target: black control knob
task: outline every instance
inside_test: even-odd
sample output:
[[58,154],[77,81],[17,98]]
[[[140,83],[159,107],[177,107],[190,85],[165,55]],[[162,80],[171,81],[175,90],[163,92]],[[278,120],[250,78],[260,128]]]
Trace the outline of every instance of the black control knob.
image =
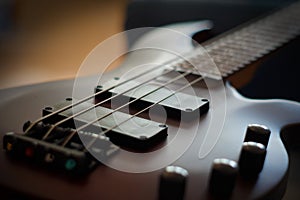
[[268,144],[271,132],[270,129],[263,125],[255,124],[251,124],[249,125],[248,125],[244,142],[248,142],[251,141],[263,144],[266,148],[268,145]]
[[188,171],[180,167],[176,166],[169,166],[165,168],[160,177],[159,195],[159,199],[162,200],[182,200],[184,197],[186,181],[188,176]]
[[224,199],[230,197],[235,185],[237,174],[238,176],[238,164],[234,161],[227,159],[222,158],[220,159],[215,159],[212,166],[209,183],[209,190],[212,195]]
[[244,142],[243,145],[240,156],[239,161],[239,166],[241,174],[241,175],[246,177],[253,178],[257,177],[260,172],[261,172],[263,168],[266,155],[266,149],[264,145],[260,143],[252,142]]

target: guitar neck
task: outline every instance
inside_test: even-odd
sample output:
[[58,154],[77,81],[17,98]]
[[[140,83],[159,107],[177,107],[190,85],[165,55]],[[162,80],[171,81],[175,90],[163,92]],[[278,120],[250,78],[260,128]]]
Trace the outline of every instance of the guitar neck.
[[[283,9],[271,14],[252,23],[248,23],[228,32],[223,34],[216,38],[203,44],[203,45],[210,57],[214,62],[217,67],[210,66],[214,63],[207,59],[207,56],[203,55],[203,51],[195,55],[191,58],[197,66],[196,67],[199,72],[206,77],[215,78],[225,78],[237,71],[243,68],[249,64],[270,53],[299,35],[300,31],[300,3],[298,2]],[[179,66],[185,69],[192,65],[187,62],[181,62]]]

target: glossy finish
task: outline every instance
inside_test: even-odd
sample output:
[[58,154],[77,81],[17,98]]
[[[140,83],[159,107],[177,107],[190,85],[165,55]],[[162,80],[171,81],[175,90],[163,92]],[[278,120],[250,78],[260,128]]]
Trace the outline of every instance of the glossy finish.
[[159,190],[159,199],[162,200],[166,200],[171,199],[176,200],[180,200],[184,199],[185,189],[188,177],[188,171],[178,166],[169,166],[165,168],[160,177]]
[[238,164],[234,161],[222,158],[220,159],[215,159],[212,166],[210,178],[209,183],[209,190],[212,196],[227,199],[225,198],[230,198],[231,195],[233,190],[236,183],[236,179],[238,174]]
[[239,160],[239,165],[242,176],[252,179],[255,179],[263,169],[266,156],[267,152],[266,147],[262,144],[254,142],[244,142],[242,148]]
[[[185,192],[185,199],[189,200],[198,199],[209,199],[208,190],[209,176],[212,164],[215,158],[226,158],[237,162],[239,157],[245,136],[245,129],[250,124],[263,124],[269,128],[272,133],[269,140],[268,151],[262,171],[255,181],[249,182],[239,178],[232,193],[232,199],[236,200],[243,199],[280,199],[284,192],[289,162],[288,155],[280,137],[280,133],[285,125],[300,122],[300,107],[299,103],[283,100],[252,100],[241,97],[228,83],[223,89],[222,84],[216,84],[208,93],[207,89],[198,85],[194,87],[195,92],[203,97],[211,100],[209,112],[198,120],[193,120],[186,122],[180,122],[174,119],[167,119],[168,131],[167,143],[175,136],[183,143],[185,138],[190,137],[194,129],[197,133],[182,156],[178,154],[178,159],[170,164],[183,167],[189,174]],[[130,173],[118,171],[104,165],[100,165],[87,177],[79,180],[69,179],[62,175],[47,171],[22,162],[10,160],[3,150],[0,156],[0,186],[37,197],[55,199],[110,199],[153,200],[158,198],[159,179],[162,169],[158,169],[154,171],[145,173]],[[0,91],[0,118],[1,124],[0,128],[1,140],[4,133],[11,131],[20,132],[25,121],[39,118],[42,108],[53,105],[67,97],[72,96],[73,80],[61,81]],[[167,58],[163,55],[158,56],[158,52],[149,52],[145,54],[135,51],[119,69],[106,74],[102,81],[111,80],[115,77],[121,76],[131,69],[135,64],[149,61],[153,62],[154,58],[161,62]],[[99,77],[81,78],[81,84],[76,86],[83,96],[93,92],[95,80]],[[181,31],[191,35],[191,27],[195,27],[195,23],[185,25],[179,25]],[[177,46],[181,51],[192,50],[192,44],[185,41]],[[166,155],[170,152],[177,152],[171,147],[162,149],[161,155]],[[144,161],[141,165],[157,157],[144,157]],[[128,164],[133,164],[122,153],[119,158],[128,160]],[[220,94],[223,98],[212,98],[212,94]],[[142,42],[150,43],[147,34]]]
[[266,147],[268,146],[268,144],[271,132],[266,126],[257,124],[249,124],[247,128],[245,139],[244,141],[247,142],[249,141],[261,143],[262,144]]

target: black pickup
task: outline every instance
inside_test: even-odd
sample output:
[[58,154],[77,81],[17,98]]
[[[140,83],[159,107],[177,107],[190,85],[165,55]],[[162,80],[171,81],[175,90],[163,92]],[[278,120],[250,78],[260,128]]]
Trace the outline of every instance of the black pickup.
[[[167,137],[167,132],[168,128],[167,125],[156,122],[138,117],[132,117],[132,115],[124,113],[100,106],[98,106],[89,111],[70,120],[60,126],[66,127],[70,127],[75,129],[98,118],[102,118],[102,116],[106,116],[104,118],[91,125],[84,129],[84,132],[90,132],[96,134],[109,130],[105,135],[115,144],[121,146],[135,150],[151,148],[154,145],[160,142]],[[53,124],[80,111],[88,108],[95,105],[90,103],[83,103],[76,106],[59,114],[44,120],[44,123]],[[66,100],[50,108],[48,107],[43,110],[44,116],[59,109],[66,106],[70,105],[71,102]],[[124,121],[126,121],[125,123],[119,124]],[[76,102],[75,100],[72,102]],[[109,113],[113,113],[109,115]],[[114,126],[119,125],[116,127]]]
[[[123,86],[114,87],[117,81],[113,80],[108,82],[103,85],[95,87],[95,93],[101,92],[101,94],[95,96],[95,102],[98,103],[107,99],[114,97],[108,102],[112,105],[120,106],[134,100],[134,102],[129,104],[130,111],[133,113],[151,106],[154,108],[162,106],[165,110],[169,118],[180,120],[189,120],[192,118],[198,117],[203,114],[207,113],[209,109],[209,100],[205,98],[198,97],[197,95],[191,95],[181,92],[177,92],[173,96],[172,93],[176,91],[165,87],[161,87],[161,85],[154,82],[148,83],[136,88],[141,83],[134,81],[129,81],[121,85]],[[127,88],[135,88],[137,89],[126,92]],[[113,88],[109,90],[106,88]],[[165,99],[162,101],[160,100]]]

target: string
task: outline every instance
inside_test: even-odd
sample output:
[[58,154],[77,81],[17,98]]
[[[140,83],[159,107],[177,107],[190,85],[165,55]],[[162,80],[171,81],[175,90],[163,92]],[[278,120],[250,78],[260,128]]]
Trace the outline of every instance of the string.
[[[98,121],[101,119],[97,120]],[[110,114],[112,114],[111,112]],[[125,106],[125,105],[124,104],[124,106]],[[114,112],[115,112],[115,111],[114,110]]]
[[[191,74],[191,72],[190,71],[186,71],[185,73],[179,75],[172,79],[171,79],[164,84],[154,89],[147,93],[124,104],[113,110],[113,111],[106,114],[80,127],[75,130],[72,131],[67,138],[63,143],[62,146],[65,146],[72,138],[76,133],[77,132],[93,124],[98,121],[107,117],[112,114],[129,105],[151,94],[168,85],[186,76]],[[43,139],[46,139],[46,137],[43,137]]]
[[[175,58],[169,61],[168,61],[161,65],[155,67],[151,69],[144,71],[144,72],[122,82],[105,90],[100,91],[94,94],[84,98],[80,100],[73,104],[73,103],[67,106],[57,110],[56,111],[42,117],[31,123],[25,131],[25,133],[29,133],[27,132],[32,129],[35,125],[43,120],[62,112],[70,108],[78,105],[93,98],[97,95],[99,95],[113,88],[135,79],[148,73],[154,70],[156,70],[163,66],[174,61],[178,60],[178,58]],[[276,18],[276,14],[280,16],[287,13],[290,11],[291,15],[294,14],[293,17],[300,17],[296,15],[299,12],[296,12],[297,8],[300,4],[298,3],[294,3],[289,6],[281,11],[270,16],[268,20],[272,19],[273,18],[271,17]],[[225,36],[229,34],[228,33],[227,31],[226,33],[219,36],[212,40],[210,40],[204,43],[203,46],[206,46],[214,41],[215,41]],[[291,34],[293,35],[289,40],[297,35],[298,35],[299,31],[295,31],[298,33],[293,34],[291,33],[287,34],[287,36],[291,36]],[[231,73],[227,73],[221,75],[224,76],[224,77]],[[283,16],[284,20],[285,19],[289,18],[287,16]],[[238,27],[239,28],[244,26],[244,25],[244,24]],[[261,20],[256,23],[256,24],[261,21]],[[265,27],[265,22],[263,27]],[[292,12],[291,11],[294,11],[294,13]],[[281,24],[281,20],[280,23],[278,24]]]
[[90,142],[86,147],[86,149],[89,149],[96,141],[101,136],[109,132],[123,124],[133,118],[149,109],[165,100],[170,97],[181,91],[194,84],[204,79],[202,76],[190,82],[184,86],[174,91],[172,91],[172,93],[160,100],[145,108],[136,113],[129,118],[104,131],[100,133],[90,141]]
[[122,85],[128,82],[138,78],[159,69],[164,66],[169,65],[169,64],[178,60],[177,62],[178,62],[183,58],[179,58],[177,57],[167,61],[160,65],[156,66],[141,73],[136,75],[117,84],[100,91],[89,96],[83,98],[76,102],[61,108],[40,118],[39,118],[33,122],[28,126],[24,132],[25,134],[29,132],[35,125],[42,121],[59,113],[66,111],[66,110],[76,106],[89,100],[95,97],[96,96],[108,91],[114,88]]
[[45,140],[54,129],[58,126],[64,123],[73,118],[83,114],[93,109],[98,106],[107,102],[115,98],[132,90],[142,86],[142,84],[145,84],[158,78],[170,72],[171,71],[165,71],[165,72],[154,78],[153,77],[142,82],[140,84],[126,90],[118,94],[108,98],[100,102],[99,102],[88,108],[80,111],[79,112],[68,117],[63,119],[64,120],[59,121],[52,125],[51,126],[51,127],[46,133],[43,137],[42,140]]

